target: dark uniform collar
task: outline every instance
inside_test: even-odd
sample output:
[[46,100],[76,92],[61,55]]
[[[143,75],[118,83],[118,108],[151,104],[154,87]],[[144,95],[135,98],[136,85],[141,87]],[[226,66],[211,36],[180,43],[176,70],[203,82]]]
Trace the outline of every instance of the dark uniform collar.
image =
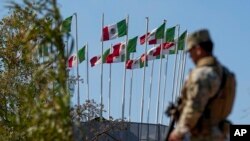
[[198,67],[207,66],[213,66],[217,64],[217,62],[216,58],[212,56],[210,56],[202,58],[198,61],[196,66]]

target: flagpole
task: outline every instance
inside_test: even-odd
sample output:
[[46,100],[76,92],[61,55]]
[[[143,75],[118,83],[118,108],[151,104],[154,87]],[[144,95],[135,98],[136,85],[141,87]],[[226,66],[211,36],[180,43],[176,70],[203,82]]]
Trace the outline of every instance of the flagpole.
[[173,75],[172,90],[172,102],[176,101],[175,100],[174,98],[175,90],[175,83],[176,69],[177,58],[178,52],[178,41],[180,29],[180,25],[178,23],[177,27],[178,25],[177,34],[177,38],[175,46],[175,59],[174,68]]
[[168,54],[166,54],[166,60],[165,64],[166,62],[164,77],[164,89],[163,93],[162,106],[162,111],[163,109],[162,115],[160,121],[161,124],[163,124],[163,116],[165,104],[166,89],[167,74],[168,62]]
[[[86,44],[86,53],[85,51],[86,59],[86,72],[87,76],[86,77],[87,81],[86,79],[87,83],[87,101],[90,102],[89,99],[90,101],[89,94],[89,70],[88,57],[89,53],[88,55],[88,41]],[[88,121],[90,116],[89,113],[89,109],[87,109],[88,113],[87,120]]]
[[[68,41],[69,40],[65,41],[66,52],[67,60],[67,64],[68,62],[69,53],[68,48]],[[69,90],[69,71],[67,67],[66,66],[67,76],[67,93]]]
[[[147,60],[144,61],[143,77],[143,82],[142,93],[141,106],[140,121],[142,124],[143,120],[143,111],[144,99],[144,95],[145,91],[144,93],[145,85],[145,80],[146,66],[146,62]],[[146,17],[146,35],[145,33],[146,38],[145,41],[146,41],[144,53],[144,54],[148,53],[145,51],[147,51],[148,39],[147,35],[148,31],[149,19],[150,18]]]
[[[110,63],[109,66],[109,93],[108,106],[108,117],[110,120],[110,111],[111,107],[110,105],[111,101],[110,103],[111,99],[111,76],[112,72],[111,74],[112,63]],[[110,52],[112,52],[112,45],[111,43]]]
[[[100,117],[102,122],[103,115],[102,111],[103,113],[103,82],[102,84],[103,80],[103,61],[101,64],[101,71],[100,75],[101,79],[101,87],[100,92],[101,90],[101,96],[100,94],[101,98],[100,97],[101,100],[101,104]],[[104,19],[104,12],[102,15],[102,29],[101,30],[103,36]],[[101,55],[103,55],[103,38],[101,41],[101,49],[102,47],[101,51]],[[101,59],[103,59],[102,57]]]
[[80,103],[80,96],[79,81],[80,81],[79,78],[80,78],[79,73],[79,64],[78,63],[79,61],[77,51],[78,53],[78,35],[77,20],[77,13],[74,13],[76,21],[76,47],[77,61],[77,78],[76,76],[77,82],[77,103],[79,107]]
[[[147,132],[147,138],[149,141],[149,120],[150,112],[151,102],[152,88],[153,75],[154,65],[154,58],[152,61],[151,73],[150,78],[150,90],[148,104],[148,110],[147,121],[148,125]],[[147,59],[147,56],[144,57]]]
[[[179,68],[178,78],[177,85],[178,88],[176,88],[176,95],[179,96],[181,91],[182,76],[184,64],[184,52],[185,54],[184,50],[185,52],[185,47],[183,47],[183,50],[182,50],[180,59]],[[186,36],[185,34],[184,44],[185,46]]]
[[90,100],[89,91],[89,69],[88,56],[89,56],[88,51],[88,41],[86,44],[86,61],[87,59],[86,64],[87,78],[86,76],[87,80],[86,79],[87,82],[87,100],[89,101]]
[[178,56],[179,56],[179,60],[177,70],[177,76],[176,85],[175,89],[177,90],[175,90],[176,98],[179,94],[179,91],[180,87],[179,89],[180,77],[182,62],[182,60],[183,56],[182,58],[183,52],[184,51],[181,51]]
[[154,68],[154,60],[152,60],[151,74],[150,77],[150,89],[149,93],[150,91],[149,95],[148,106],[148,112],[147,119],[147,123],[149,123],[149,115],[150,117],[149,113],[150,113],[151,102],[152,88],[153,74],[154,70],[153,72]]
[[[133,88],[132,90],[133,86],[133,68],[131,71],[130,85],[130,93],[129,100],[130,98],[129,103],[129,116],[128,119],[130,123],[131,120],[131,113],[132,99],[132,92]],[[132,52],[131,58],[133,59],[134,56]]]
[[179,64],[182,64],[178,67],[180,67],[179,70],[179,74],[177,75],[181,78],[178,78],[177,85],[178,83],[177,87],[178,86],[177,90],[177,94],[180,95],[181,87],[181,85],[182,81],[181,83],[183,70],[184,65],[183,67],[184,63],[184,51],[180,52],[182,53],[181,56],[181,58],[179,59],[181,59]]
[[180,77],[178,80],[179,80],[178,83],[178,88],[177,91],[178,89],[177,94],[181,95],[180,94],[182,86],[182,73],[185,73],[183,71],[184,67],[183,69],[184,65],[184,51],[182,51],[182,56],[181,61],[182,59],[181,64],[181,65],[179,69]]
[[[160,93],[161,84],[161,80],[162,66],[162,58],[163,44],[163,39],[161,39],[161,44],[160,59],[160,65],[159,74],[158,89],[157,103],[156,116],[156,124],[160,123],[159,122],[158,119],[159,121],[158,115],[159,117],[159,111],[160,99],[160,95],[161,91]],[[164,23],[166,23],[166,20],[164,20]]]
[[128,27],[129,19],[129,15],[128,15],[126,20],[127,24],[126,22],[127,26],[127,27],[126,31],[127,30],[126,34],[127,32],[126,39],[125,54],[124,69],[123,85],[123,89],[122,102],[122,120],[124,120],[125,105],[125,94],[126,80],[126,66],[127,54],[128,56],[127,52],[128,38]]
[[[183,56],[184,61],[183,59],[184,62],[182,68],[183,68],[182,72],[181,81],[181,86],[180,84],[181,88],[182,88],[184,80],[184,77],[186,65],[186,61],[187,55],[186,50],[185,52],[187,45],[186,47],[186,43],[185,44],[185,48],[183,53],[184,57]],[[186,41],[187,43],[187,38],[186,36],[185,43]],[[188,37],[188,32],[187,35]]]

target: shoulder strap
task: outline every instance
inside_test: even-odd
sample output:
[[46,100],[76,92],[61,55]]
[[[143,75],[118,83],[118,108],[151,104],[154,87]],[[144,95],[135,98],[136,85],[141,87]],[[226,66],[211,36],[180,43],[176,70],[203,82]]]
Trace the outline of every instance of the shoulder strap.
[[224,87],[226,82],[226,70],[223,66],[222,68],[222,78],[221,83],[215,95],[211,98],[209,99],[211,100],[209,100],[207,105],[212,101],[218,97],[221,91]]
[[204,114],[203,112],[203,117],[208,118],[210,117],[210,110],[208,108],[208,104],[209,106],[212,102],[214,100],[218,97],[221,91],[225,85],[226,81],[226,71],[225,73],[226,69],[222,66],[222,79],[219,87],[215,95],[209,99],[205,107]]

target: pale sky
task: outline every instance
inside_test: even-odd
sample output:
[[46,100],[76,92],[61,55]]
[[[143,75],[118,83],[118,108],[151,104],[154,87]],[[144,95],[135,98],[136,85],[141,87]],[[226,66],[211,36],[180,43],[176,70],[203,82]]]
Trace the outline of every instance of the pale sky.
[[[249,47],[250,41],[249,37],[250,29],[250,20],[249,16],[250,10],[250,1],[246,0],[237,1],[233,0],[212,0],[208,1],[202,0],[191,0],[193,1],[177,0],[173,1],[169,0],[86,0],[76,0],[72,1],[66,0],[59,0],[61,13],[64,19],[76,12],[78,16],[78,39],[79,49],[88,41],[89,47],[89,56],[90,58],[101,53],[101,44],[100,40],[101,34],[101,23],[102,12],[105,16],[104,25],[115,23],[125,18],[129,14],[129,25],[128,34],[129,38],[136,36],[140,36],[145,33],[146,26],[145,17],[149,17],[149,30],[156,28],[166,19],[167,21],[166,27],[171,27],[180,23],[182,33],[186,28],[189,33],[201,28],[208,28],[214,42],[214,53],[221,62],[236,74],[237,80],[237,93],[233,111],[229,118],[234,124],[245,124],[250,123],[250,82],[249,84],[250,77],[249,73],[250,69],[250,58],[248,54],[250,51]],[[111,116],[115,118],[121,118],[121,111],[123,75],[123,63],[112,65]],[[140,122],[140,111],[142,87],[142,77],[143,69],[134,70],[132,105],[132,121],[136,122]],[[90,85],[90,98],[100,103],[100,65],[89,69]],[[155,65],[153,83],[153,88],[150,119],[150,123],[155,123],[158,82],[159,61],[155,61]],[[174,56],[170,56],[168,66],[166,102],[171,101],[173,68]],[[149,78],[151,67],[151,61],[146,71],[145,95],[144,104],[144,118],[143,122],[146,122],[149,90]],[[105,108],[107,111],[108,99],[108,83],[109,65],[104,65],[104,83],[103,87],[104,103]],[[131,71],[127,71],[125,118],[128,118],[128,109],[129,101],[128,101]],[[87,99],[86,88],[86,83],[80,85],[81,103]],[[121,38],[112,40],[104,43],[104,49],[108,49],[111,45],[125,40],[125,36]],[[79,66],[80,74],[86,81],[86,61]],[[145,47],[137,44],[137,52],[133,55],[137,57],[143,53]],[[7,15],[7,11],[4,7],[4,3],[0,3],[0,17]],[[188,56],[185,76],[193,66],[193,64]],[[73,18],[72,33],[75,38],[75,19]],[[76,105],[76,94],[72,99],[72,103]],[[164,114],[164,125],[168,120]],[[107,112],[103,116],[107,118]],[[76,74],[75,68],[72,73]],[[150,49],[152,46],[148,46]],[[163,111],[160,107],[162,113]]]

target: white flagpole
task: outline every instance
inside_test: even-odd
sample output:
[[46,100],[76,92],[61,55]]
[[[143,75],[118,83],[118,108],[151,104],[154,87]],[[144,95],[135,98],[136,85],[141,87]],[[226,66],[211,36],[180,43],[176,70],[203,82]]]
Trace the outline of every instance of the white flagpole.
[[[110,107],[111,101],[111,73],[112,75],[111,71],[112,65],[110,62],[109,67],[109,93],[108,106],[108,117],[110,120],[110,113],[111,105]],[[112,45],[111,43],[110,52],[112,52]]]
[[[69,72],[68,67],[66,67],[67,73],[67,91],[69,91],[69,82],[70,84],[69,79]],[[66,54],[67,58],[67,61],[68,61],[69,54],[68,47],[68,41],[69,40],[65,41],[66,52],[67,56]],[[69,62],[67,62],[67,63],[68,63]]]
[[[160,59],[160,63],[159,74],[158,89],[157,101],[157,105],[156,109],[157,107],[156,112],[156,124],[160,123],[159,122],[159,112],[160,100],[160,96],[161,90],[160,92],[161,88],[160,90],[161,86],[161,80],[162,66],[162,58],[163,44],[163,39],[161,39],[161,44]],[[164,23],[166,23],[166,20],[164,20]]]
[[[147,122],[149,125],[149,120],[150,112],[151,102],[152,88],[153,75],[154,65],[154,60],[152,60],[151,74],[150,77],[150,90],[148,104],[148,109]],[[149,126],[148,124],[147,133],[147,138],[149,141]],[[144,57],[147,58],[147,56]]]
[[184,78],[186,65],[187,53],[185,52],[184,60],[183,67],[183,71],[181,79],[181,87],[183,87],[184,82]]
[[179,59],[177,73],[176,88],[175,92],[176,94],[176,98],[179,94],[179,90],[181,88],[179,86],[180,80],[181,68],[182,70],[181,66],[182,68],[183,58],[183,51],[181,51],[179,55]]
[[123,89],[122,102],[122,120],[126,119],[124,118],[125,108],[125,91],[126,87],[125,89],[126,85],[126,64],[127,54],[128,56],[127,52],[128,38],[128,29],[129,25],[128,27],[129,19],[129,15],[128,15],[126,20],[127,28],[126,34],[127,32],[126,39],[125,54],[124,69],[123,85]]
[[178,80],[177,85],[178,83],[177,87],[178,86],[177,90],[176,94],[177,92],[177,95],[180,95],[181,88],[182,86],[181,85],[182,81],[181,83],[183,70],[184,64],[184,51],[182,51],[180,63],[182,65],[178,66],[180,67],[179,70],[179,74],[177,75],[181,78],[178,78]]
[[78,36],[77,21],[77,13],[74,13],[76,21],[76,47],[77,61],[77,78],[76,76],[77,82],[77,103],[79,107],[80,103],[80,94],[79,83],[80,79],[79,70],[79,66],[78,62],[79,64],[78,53],[77,55],[78,51]]
[[[131,110],[132,102],[132,98],[133,84],[133,68],[131,71],[130,85],[130,93],[129,100],[130,98],[129,103],[129,116],[128,119],[130,123],[131,120]],[[132,56],[131,58],[133,59],[133,58],[133,52],[131,56]]]
[[163,118],[165,103],[166,89],[167,74],[168,62],[168,54],[166,54],[166,60],[165,64],[166,62],[164,77],[164,89],[163,93],[162,106],[162,112],[163,110],[162,115],[160,121],[161,124],[163,124]]
[[[186,51],[185,51],[187,46],[186,45],[188,33],[187,33],[185,41],[185,48],[183,54],[184,58],[183,56],[183,63],[184,61],[182,68],[182,74],[180,82],[181,80],[180,84],[180,87],[182,88],[183,87],[184,77],[186,65],[186,61],[187,55]],[[180,92],[181,90],[180,88]]]
[[150,77],[150,89],[149,93],[150,91],[149,95],[148,106],[148,112],[147,119],[147,123],[149,123],[149,119],[150,113],[151,102],[152,88],[153,75],[154,65],[154,60],[152,60],[151,74]]
[[87,78],[86,76],[87,80],[86,79],[87,82],[87,100],[89,101],[90,100],[89,91],[89,69],[88,56],[88,43],[86,43],[86,54],[85,52],[86,56],[86,64]]
[[173,75],[172,90],[172,102],[176,101],[175,100],[174,96],[175,92],[175,83],[176,69],[177,58],[178,52],[178,41],[180,29],[180,25],[176,25],[178,26],[177,35],[177,37],[175,47],[175,59],[174,68]]
[[[145,80],[146,66],[146,62],[147,60],[144,61],[143,77],[143,82],[142,91],[141,106],[140,121],[142,124],[143,120],[143,111],[144,101],[144,97],[145,91],[144,93],[145,85]],[[146,41],[145,46],[144,54],[145,53],[146,55],[147,51],[148,39],[147,35],[148,31],[149,18],[147,16],[146,18],[146,32],[145,37],[146,35],[145,43]]]
[[[88,56],[88,41],[86,44],[86,51],[85,49],[86,53],[85,51],[86,59],[86,76],[87,74],[86,78],[87,90],[87,101],[89,102],[90,99],[89,94],[89,71]],[[90,117],[89,112],[89,111],[88,111],[87,122],[89,119],[89,115]],[[88,110],[89,110],[90,109],[86,109]]]
[[[100,75],[101,79],[101,90],[100,88],[101,94],[100,92],[101,96],[100,94],[101,98],[100,97],[101,100],[101,104],[100,117],[102,122],[103,115],[102,111],[103,113],[103,82],[102,84],[103,80],[103,62],[101,62],[101,71]],[[104,12],[102,15],[102,27],[101,32],[103,36],[104,19]],[[103,38],[101,41],[101,49],[102,47],[101,52],[101,57],[103,54]],[[102,56],[101,59],[103,59]]]

